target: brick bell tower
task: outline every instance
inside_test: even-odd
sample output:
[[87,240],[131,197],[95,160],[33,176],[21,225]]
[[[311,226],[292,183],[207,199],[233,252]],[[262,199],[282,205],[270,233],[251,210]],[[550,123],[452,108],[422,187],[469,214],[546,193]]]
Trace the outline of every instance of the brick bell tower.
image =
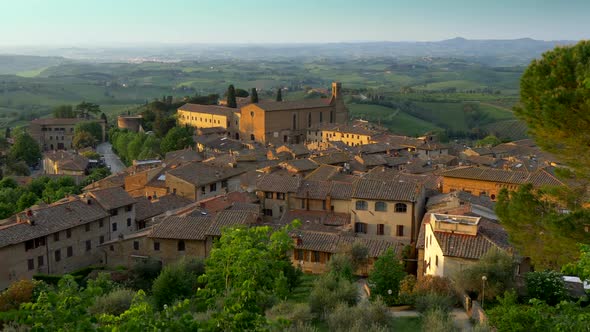
[[341,90],[342,86],[341,82],[332,82],[332,94],[330,104],[334,106],[335,118],[335,122],[342,124],[347,124],[349,119],[348,110],[345,105]]

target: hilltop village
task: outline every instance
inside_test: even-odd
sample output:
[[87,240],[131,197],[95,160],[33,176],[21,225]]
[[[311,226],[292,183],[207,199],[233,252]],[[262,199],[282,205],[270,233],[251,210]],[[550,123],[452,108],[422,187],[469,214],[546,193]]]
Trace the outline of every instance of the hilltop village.
[[[267,225],[279,227],[298,219],[302,226],[291,233],[295,246],[290,258],[304,273],[324,273],[330,257],[356,242],[368,247],[369,261],[356,272],[366,276],[375,259],[391,248],[419,279],[426,275],[452,277],[494,248],[512,253],[507,237],[494,212],[494,205],[501,188],[516,189],[520,184],[530,183],[537,188],[546,185],[566,186],[554,174],[555,158],[539,149],[529,139],[485,147],[472,148],[459,144],[438,142],[436,136],[410,137],[396,135],[375,124],[360,120],[350,120],[342,96],[340,83],[334,82],[330,98],[296,101],[261,101],[257,103],[240,102],[238,106],[186,104],[177,109],[177,126],[194,128],[196,145],[182,150],[168,152],[162,160],[135,160],[132,166],[87,186],[82,194],[69,196],[54,203],[34,206],[0,222],[0,290],[14,282],[38,274],[61,275],[89,266],[131,266],[139,260],[154,259],[167,266],[184,256],[207,257],[225,227],[236,225]],[[91,160],[72,151],[73,127],[79,119],[54,119],[32,120],[30,131],[45,152],[43,164],[45,174],[82,177]],[[119,116],[118,127],[132,131],[141,131],[141,116]],[[530,270],[526,260],[521,262],[519,274]],[[104,133],[104,121],[98,119]]]

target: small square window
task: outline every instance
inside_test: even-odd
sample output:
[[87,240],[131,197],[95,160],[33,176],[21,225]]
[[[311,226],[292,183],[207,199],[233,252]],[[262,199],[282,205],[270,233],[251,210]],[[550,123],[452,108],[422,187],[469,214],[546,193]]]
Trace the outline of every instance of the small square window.
[[67,257],[72,257],[73,255],[73,248],[74,247],[70,246],[68,247],[67,248]]
[[133,249],[135,250],[139,250],[139,243],[138,241],[134,241],[133,244]]
[[117,223],[115,222],[116,223],[112,223],[112,231],[115,232],[117,231]]
[[55,261],[58,262],[61,260],[61,252],[59,249],[54,252]]
[[86,251],[90,251],[91,249],[91,240],[87,240],[85,243]]
[[67,238],[71,238],[71,229],[67,229],[66,232],[66,236]]
[[131,218],[127,218],[127,226],[130,227],[132,222],[131,223]]
[[160,243],[158,242],[154,242],[154,251],[160,251]]
[[38,267],[40,267],[44,266],[44,256],[38,256],[37,260],[38,264]]

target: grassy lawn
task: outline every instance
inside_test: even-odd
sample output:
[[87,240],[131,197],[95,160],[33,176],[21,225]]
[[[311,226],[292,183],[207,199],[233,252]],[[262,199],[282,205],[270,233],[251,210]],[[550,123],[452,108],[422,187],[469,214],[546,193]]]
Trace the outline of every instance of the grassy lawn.
[[434,124],[417,118],[409,114],[390,108],[378,105],[360,104],[348,104],[347,107],[349,108],[350,112],[353,117],[362,117],[362,118],[385,126],[394,133],[398,134],[414,136],[423,134],[426,132],[441,129]]
[[410,332],[421,331],[422,327],[421,317],[399,317],[392,320],[392,331],[401,332]]

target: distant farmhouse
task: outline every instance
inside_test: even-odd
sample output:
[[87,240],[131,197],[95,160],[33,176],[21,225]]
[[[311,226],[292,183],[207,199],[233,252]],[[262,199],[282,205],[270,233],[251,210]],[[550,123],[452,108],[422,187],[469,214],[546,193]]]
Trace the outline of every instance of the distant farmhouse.
[[74,131],[77,124],[90,121],[99,123],[102,128],[102,141],[105,141],[106,133],[106,123],[100,119],[88,120],[80,118],[46,118],[44,119],[35,119],[30,122],[30,126],[29,128],[31,136],[36,140],[43,151],[56,150],[64,150],[73,149],[73,139],[75,134]]

